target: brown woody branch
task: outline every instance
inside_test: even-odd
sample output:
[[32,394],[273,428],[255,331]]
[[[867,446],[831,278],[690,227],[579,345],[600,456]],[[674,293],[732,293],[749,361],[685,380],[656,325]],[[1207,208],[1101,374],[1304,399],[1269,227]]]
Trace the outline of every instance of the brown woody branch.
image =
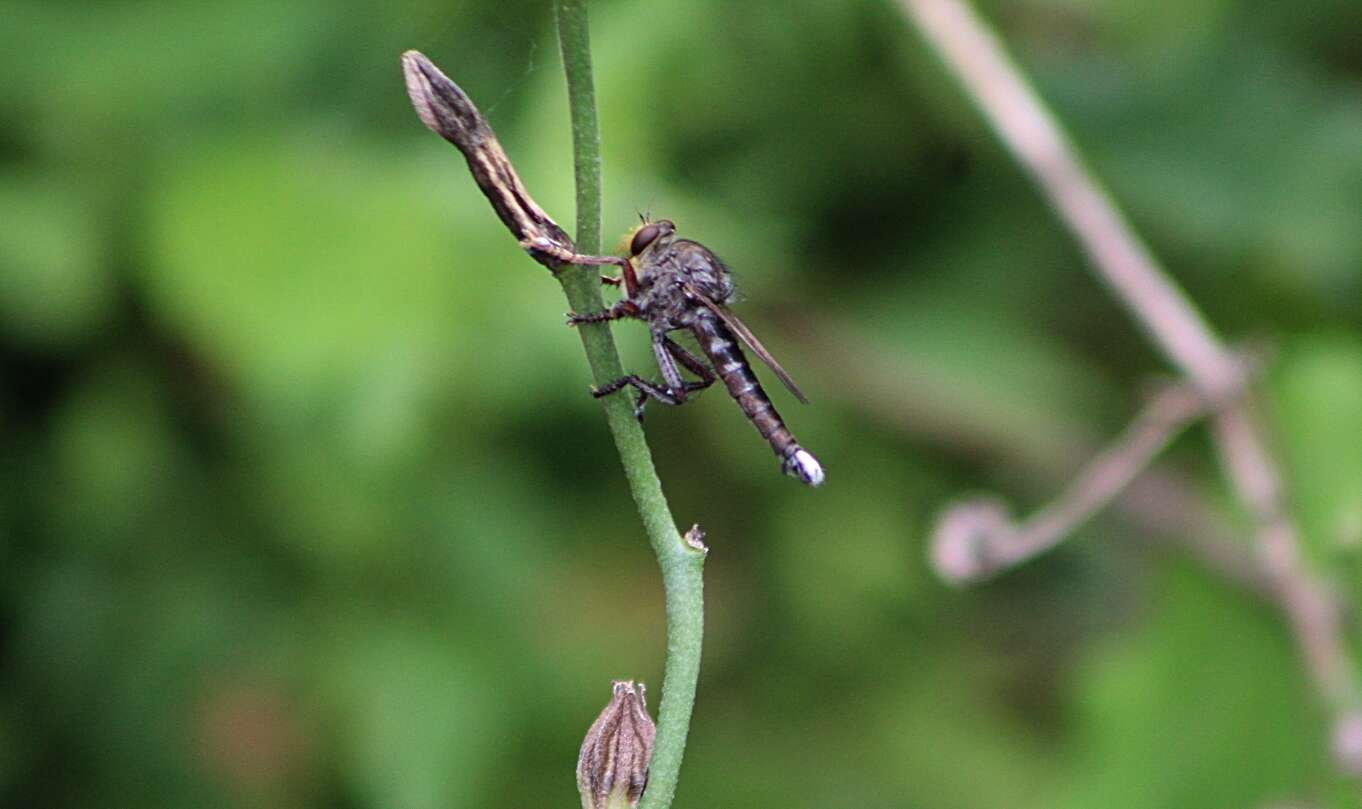
[[950,581],[961,583],[982,579],[1029,559],[1057,545],[1120,494],[1178,434],[1207,411],[1207,402],[1195,390],[1182,385],[1163,389],[1114,443],[1102,451],[1084,468],[1066,490],[1045,507],[1020,523],[1013,523],[1004,504],[994,498],[980,498],[956,504],[941,515],[932,539],[932,559],[937,572]]
[[1233,356],[1131,228],[1116,205],[1083,166],[1071,141],[1007,55],[995,35],[965,0],[900,0],[900,5],[964,87],[1002,141],[1031,176],[1087,254],[1092,267],[1166,355],[1209,400],[1226,402],[1213,417],[1217,448],[1232,486],[1257,523],[1254,537],[1258,561],[1294,631],[1313,682],[1327,705],[1335,712],[1334,757],[1342,770],[1355,776],[1362,773],[1362,693],[1329,588],[1301,559],[1299,532],[1287,510],[1281,476],[1246,396],[1227,397],[1240,386],[1240,371]]

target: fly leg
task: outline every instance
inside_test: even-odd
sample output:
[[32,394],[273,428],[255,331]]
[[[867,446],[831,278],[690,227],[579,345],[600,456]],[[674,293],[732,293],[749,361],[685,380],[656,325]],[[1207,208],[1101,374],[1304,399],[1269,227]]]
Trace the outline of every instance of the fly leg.
[[672,390],[632,374],[629,374],[604,385],[592,388],[592,396],[599,398],[609,395],[627,386],[632,386],[638,390],[639,394],[635,407],[635,415],[641,422],[644,412],[644,407],[648,399],[652,398],[664,404],[674,406],[682,404],[685,400],[685,393]]
[[[660,385],[630,374],[593,390],[593,395],[598,398],[615,392],[626,386],[632,386],[640,392],[635,406],[635,416],[642,421],[646,404],[650,398],[670,406],[678,406],[687,402],[690,393],[709,387],[717,379],[712,371],[701,361],[674,341],[659,332],[653,332],[653,349],[664,383]],[[684,379],[677,365],[677,359],[689,370],[701,377],[700,382],[691,382]]]
[[572,312],[567,313],[567,326],[576,326],[586,323],[599,323],[628,318],[640,318],[641,313],[637,305],[626,299],[618,302],[603,312],[583,314]]
[[685,382],[688,392],[704,389],[713,384],[717,377],[707,364],[673,340],[667,337],[662,337],[663,342],[667,350],[690,371],[700,377],[700,381],[695,383]]
[[[642,421],[648,397],[656,399],[664,404],[678,406],[687,402],[691,393],[708,387],[714,383],[716,376],[701,360],[661,332],[655,332],[653,338],[653,349],[665,386],[662,392],[668,393],[668,397],[658,396],[657,391],[638,386],[640,393],[635,410],[637,418]],[[676,364],[678,360],[688,369],[701,378],[699,382],[690,382],[682,376]],[[650,383],[651,388],[658,388]]]
[[562,265],[595,266],[613,265],[622,267],[630,262],[625,258],[613,256],[595,256],[577,253],[561,242],[541,235],[522,239],[520,243],[522,248],[537,258],[550,259]]
[[[652,345],[654,354],[667,390],[675,401],[663,403],[678,405],[683,404],[687,401],[690,390],[689,384],[683,377],[667,344],[669,340],[662,331],[653,330]],[[641,421],[646,398],[641,396],[637,404],[636,413]]]
[[595,256],[580,254],[558,242],[542,236],[522,239],[520,244],[528,253],[538,261],[551,265],[604,266],[616,266],[620,268],[623,282],[631,297],[637,289],[637,278],[632,264],[628,259],[615,256]]
[[[683,404],[688,400],[689,394],[709,387],[718,379],[713,371],[701,360],[672,339],[660,334],[654,341],[654,347],[663,376],[677,399],[676,404]],[[700,377],[698,382],[685,381],[678,372],[672,357],[688,370]],[[641,397],[635,409],[638,417],[642,419],[646,397]],[[665,352],[659,349],[659,344]]]

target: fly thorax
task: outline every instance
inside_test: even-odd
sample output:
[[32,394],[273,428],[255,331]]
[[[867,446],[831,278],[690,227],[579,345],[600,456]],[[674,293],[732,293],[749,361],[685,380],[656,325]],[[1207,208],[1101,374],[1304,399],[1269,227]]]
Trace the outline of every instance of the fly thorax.
[[736,287],[730,275],[725,272],[718,280],[716,284],[716,290],[715,301],[721,303],[730,303],[733,299],[736,293]]

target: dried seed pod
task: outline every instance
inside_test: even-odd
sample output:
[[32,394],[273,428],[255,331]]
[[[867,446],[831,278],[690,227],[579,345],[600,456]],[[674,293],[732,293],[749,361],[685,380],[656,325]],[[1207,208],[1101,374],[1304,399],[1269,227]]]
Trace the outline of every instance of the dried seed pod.
[[577,779],[584,809],[624,809],[637,805],[646,787],[656,731],[654,723],[647,711],[644,685],[626,681],[614,681],[612,699],[589,729],[582,746],[577,769]]

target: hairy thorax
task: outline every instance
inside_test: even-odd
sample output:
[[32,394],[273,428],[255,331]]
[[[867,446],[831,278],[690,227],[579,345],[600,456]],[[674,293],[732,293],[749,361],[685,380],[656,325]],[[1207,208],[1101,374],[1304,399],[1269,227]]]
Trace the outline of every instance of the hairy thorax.
[[637,302],[651,322],[664,321],[667,328],[690,328],[697,316],[710,316],[710,311],[687,296],[686,287],[691,287],[716,303],[727,304],[735,295],[735,287],[728,269],[721,260],[709,250],[696,242],[678,238],[657,254],[650,256],[639,279],[640,291]]

